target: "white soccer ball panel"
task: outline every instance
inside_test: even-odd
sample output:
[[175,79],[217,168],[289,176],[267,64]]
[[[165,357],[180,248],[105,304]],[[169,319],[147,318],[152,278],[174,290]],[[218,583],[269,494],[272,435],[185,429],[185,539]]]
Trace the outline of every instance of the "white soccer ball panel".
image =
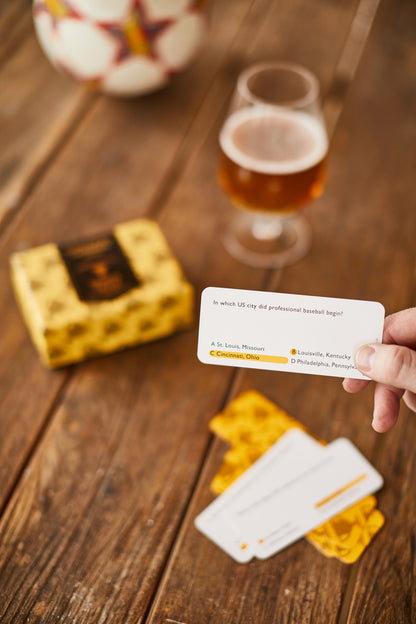
[[141,4],[143,5],[147,18],[155,21],[175,18],[180,15],[183,11],[189,8],[192,3],[192,0],[142,0]]
[[113,22],[124,21],[130,15],[135,0],[70,0],[69,4],[82,15],[88,18],[101,22]]
[[119,48],[118,40],[107,31],[90,23],[78,19],[64,18],[58,22],[57,27],[59,46],[57,53],[58,59],[71,71],[83,80],[94,79],[105,72],[116,56]]
[[44,52],[50,61],[55,65],[55,49],[54,40],[53,21],[50,15],[42,11],[35,19],[34,22],[38,38]]
[[190,13],[184,16],[165,29],[159,36],[156,42],[157,53],[166,65],[168,67],[173,70],[179,70],[183,69],[194,55],[200,46],[206,30],[206,21],[202,16]]
[[162,66],[157,62],[149,58],[140,56],[132,56],[114,66],[104,78],[102,85],[104,91],[117,95],[137,95],[151,91],[163,86],[167,81],[168,77]]

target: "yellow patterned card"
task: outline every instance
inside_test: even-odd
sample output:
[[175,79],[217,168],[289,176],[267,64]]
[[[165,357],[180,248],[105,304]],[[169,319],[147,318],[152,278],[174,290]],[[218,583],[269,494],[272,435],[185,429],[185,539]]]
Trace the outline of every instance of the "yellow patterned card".
[[[220,494],[250,466],[288,430],[296,427],[306,431],[306,428],[276,405],[258,392],[251,390],[240,395],[228,405],[226,409],[211,420],[210,428],[216,435],[232,444],[231,448],[225,455],[223,464],[211,484],[211,488],[215,494]],[[369,496],[307,534],[306,539],[327,557],[335,557],[346,563],[352,563],[357,560],[371,540],[384,524],[384,518],[380,511],[376,509],[376,498]]]
[[384,516],[376,507],[376,500],[374,496],[368,496],[343,512],[307,534],[306,539],[327,557],[335,557],[346,563],[353,563],[358,559],[375,534],[380,530],[384,523]]

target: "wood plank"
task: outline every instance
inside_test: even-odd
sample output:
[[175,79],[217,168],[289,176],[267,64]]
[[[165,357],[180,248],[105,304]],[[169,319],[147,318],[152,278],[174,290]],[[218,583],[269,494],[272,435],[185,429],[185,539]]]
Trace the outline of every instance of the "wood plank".
[[[62,385],[65,373],[44,371],[32,347],[14,303],[8,276],[7,258],[14,249],[52,241],[70,240],[109,229],[114,223],[137,217],[149,208],[171,166],[176,167],[176,156],[183,137],[215,73],[240,22],[244,19],[250,3],[231,2],[219,16],[220,23],[213,22],[215,36],[194,68],[176,80],[166,91],[133,101],[120,101],[104,99],[91,111],[62,155],[22,209],[20,217],[3,238],[0,252],[3,259],[0,271],[2,317],[9,330],[2,346],[10,361],[3,359],[0,371],[0,385],[3,408],[0,417],[0,442],[2,458],[0,489],[0,501],[3,501],[20,470]],[[33,400],[29,405],[20,390],[23,386],[32,388]]]
[[82,116],[94,98],[93,94],[56,72],[44,56],[32,30],[22,41],[15,51],[0,68],[0,132],[2,148],[0,152],[0,225],[9,212],[19,207],[50,160],[62,146],[65,139]]
[[[208,443],[207,419],[221,406],[233,373],[201,366],[195,360],[196,330],[181,336],[81,366],[62,395],[61,404],[4,515],[0,529],[4,544],[0,552],[1,582],[7,601],[3,603],[2,621],[11,622],[15,618],[37,618],[46,623],[59,621],[98,622],[110,617],[113,622],[142,622],[183,514]],[[169,164],[178,152],[177,137],[184,129],[176,115],[170,118],[165,112],[187,110],[190,83],[185,80],[171,91],[168,101],[161,94],[136,103],[100,103],[93,111],[26,206],[7,247],[24,235],[40,240],[52,234],[70,236],[77,227],[86,233],[141,212],[151,203],[160,179],[169,177]],[[215,128],[208,124],[209,139],[200,153],[189,150],[192,161],[161,222],[198,291],[208,282],[256,288],[264,283],[265,273],[242,267],[226,255],[218,239],[221,207],[212,205],[221,198],[213,173],[220,110],[229,92],[229,79],[225,90],[217,87],[217,98],[209,119],[216,120]],[[242,12],[241,1],[222,6],[221,45],[213,41],[209,63],[202,57],[198,68],[208,69],[221,63],[237,10]],[[269,14],[269,3],[255,3],[259,16],[243,29],[242,49],[248,37]],[[147,161],[149,150],[159,146],[160,160],[152,160],[153,178]],[[49,208],[52,196],[61,198],[52,214]],[[165,124],[157,129],[149,123],[153,118]],[[108,128],[112,124],[113,142],[108,146]],[[73,208],[75,198],[83,209],[76,213]],[[109,170],[119,186],[107,180]],[[202,100],[194,99],[193,112]],[[219,74],[220,85],[224,84],[224,74]],[[72,176],[64,177],[62,171],[71,171]],[[140,179],[133,178],[133,172],[140,172]],[[127,198],[138,198],[132,206]],[[31,357],[29,366],[37,366]],[[44,223],[44,231],[37,230]]]
[[[68,389],[58,397],[63,406],[54,416],[43,442],[22,479],[24,494],[13,496],[5,514],[0,552],[4,597],[0,605],[2,622],[13,621],[26,613],[55,623],[57,611],[71,619],[98,621],[115,603],[118,614],[112,621],[128,622],[127,618],[143,617],[186,502],[208,439],[207,428],[199,424],[213,408],[204,409],[199,397],[208,389],[206,400],[218,404],[228,380],[218,383],[220,376],[214,371],[210,381],[194,369],[194,333],[176,338],[168,353],[164,342],[110,357],[80,367]],[[2,252],[4,259],[18,241],[42,242],[56,236],[72,237],[82,227],[84,235],[145,211],[175,156],[182,137],[228,47],[231,33],[237,31],[250,3],[230,2],[218,16],[223,19],[216,30],[216,38],[188,78],[179,79],[166,96],[162,93],[136,103],[110,102],[101,103],[88,117],[51,172],[37,188],[3,241]],[[12,305],[7,278],[3,273],[5,313],[13,343],[26,346],[25,384],[33,388],[40,369],[45,378],[37,385],[42,401],[34,396],[35,421],[28,432],[16,424],[8,432],[8,439],[24,438],[22,447],[41,426],[54,395],[52,386],[61,373],[44,372],[29,345],[24,328]],[[93,519],[97,552],[89,551],[98,565],[98,551],[102,552],[102,568],[94,581],[81,564],[90,543],[89,519]],[[134,484],[134,492],[127,486],[126,507],[122,513],[118,496],[105,497],[122,481]],[[44,597],[54,588],[57,579],[66,577],[68,582],[62,589],[62,599],[54,604]],[[168,477],[184,461],[194,467],[183,482],[182,473],[171,489]],[[152,448],[151,440],[159,440],[170,419],[175,438],[166,437],[167,450]],[[198,390],[193,400],[177,385],[177,373]],[[108,532],[112,522],[101,521],[107,504],[102,505],[103,496],[109,501],[108,518],[115,516],[116,533]],[[197,443],[188,430],[190,417],[204,433]],[[3,460],[11,473],[20,458],[14,444],[14,455]],[[136,496],[148,477],[149,500]],[[112,469],[118,475],[109,490],[102,493],[103,481],[112,480]],[[136,595],[138,565],[144,578],[141,592]],[[19,351],[16,346],[16,384],[23,381],[19,373]],[[20,552],[28,565],[26,577],[21,577]],[[41,540],[31,537],[34,528],[44,536],[44,545],[38,550]],[[76,500],[75,515],[68,514],[68,500]],[[131,530],[131,537],[119,543],[116,534],[125,535]],[[119,186],[106,180],[110,169]],[[136,445],[146,437],[143,455]],[[157,467],[153,476],[147,476],[149,465]],[[197,82],[199,88],[190,96],[190,86]],[[121,554],[110,555],[106,543]],[[62,528],[54,537],[48,533],[58,526]],[[74,198],[78,198],[79,212],[74,211]],[[149,163],[149,151],[159,155]],[[182,450],[179,441],[182,436],[187,441]],[[258,275],[251,271],[253,288]],[[86,585],[97,585],[91,595]],[[195,240],[187,258],[197,249]],[[132,443],[125,447],[125,434]],[[155,377],[161,385],[161,391],[155,385]],[[146,547],[148,527],[151,538]],[[127,400],[118,407],[122,395]],[[133,517],[138,521],[127,528]],[[51,197],[60,198],[54,206]],[[8,386],[1,389],[7,397]],[[157,521],[157,531],[150,530]],[[130,197],[138,198],[134,205]]]
[[351,26],[350,33],[338,62],[335,74],[331,83],[329,91],[325,94],[324,101],[324,115],[329,136],[331,137],[336,127],[339,116],[342,112],[347,91],[354,77],[373,24],[373,21],[379,6],[379,0],[362,0],[359,4]]
[[[279,561],[260,562],[246,567],[237,566],[214,546],[207,543],[192,527],[194,517],[209,501],[208,484],[220,465],[225,446],[217,441],[213,447],[207,467],[193,502],[184,522],[184,528],[175,547],[162,589],[149,621],[208,622],[219,615],[225,621],[253,621],[300,622],[315,621],[336,622],[349,569],[337,562],[324,560],[307,544],[297,545],[289,552],[282,554]],[[350,398],[341,393],[338,381],[287,375],[278,380],[272,372],[244,372],[244,383],[240,378],[232,393],[252,387],[259,389],[282,405],[319,435],[329,440],[341,434],[342,430],[327,425],[332,422],[334,410],[337,415],[336,424],[349,416]],[[338,288],[337,278],[328,281],[328,270],[319,278],[307,258],[296,270],[302,277],[299,290],[293,287],[292,280],[287,280],[291,285],[282,290],[311,293],[311,284],[323,289],[334,282]],[[343,194],[350,183],[345,180],[337,188],[337,194]],[[183,186],[175,205],[187,202]],[[369,413],[364,404],[360,406],[361,421]],[[374,442],[371,438],[366,449],[371,451]],[[328,257],[324,256],[322,264],[328,264]],[[311,397],[307,402],[303,401],[305,396]],[[319,294],[332,294],[322,290]],[[280,285],[276,279],[274,286]],[[322,406],[322,396],[326,400]]]
[[1,43],[0,52],[0,65],[5,61],[30,33],[33,28],[32,23],[31,0],[13,0],[13,2],[4,0],[0,4],[0,39]]
[[[9,209],[17,207],[39,171],[61,138],[65,127],[77,113],[81,90],[56,74],[44,57],[35,39],[32,26],[31,3],[26,0],[3,3],[0,8],[0,134],[1,138],[0,163],[0,223]],[[42,432],[42,425],[46,423],[67,374],[58,373],[52,376],[40,367],[30,375],[27,368],[32,350],[25,336],[17,334],[11,330],[4,333],[2,343],[7,359],[3,359],[0,368],[1,384],[0,403],[1,407],[0,430],[2,461],[0,468],[0,510],[6,503],[38,437]],[[3,266],[0,287],[4,303],[11,299],[8,286],[7,267],[6,260]],[[15,308],[10,308],[10,301],[6,304],[9,311],[3,316],[5,322],[17,320]],[[29,402],[25,381],[30,379],[31,386]],[[42,418],[39,419],[39,406],[42,406]]]
[[[400,83],[374,105],[374,96],[391,70],[385,46],[389,21],[386,17],[385,28],[378,35],[381,43],[363,66],[367,70],[347,98],[347,103],[332,148],[332,160],[342,164],[334,165],[324,197],[307,211],[314,226],[314,247],[309,257],[275,277],[274,286],[282,291],[383,300],[389,312],[410,305],[409,293],[414,293],[414,253],[411,239],[415,230],[415,212],[407,203],[411,193],[412,143],[415,139],[412,129],[411,82]],[[162,587],[149,621],[209,622],[216,617],[235,622],[263,621],[272,622],[337,622],[343,605],[342,596],[349,569],[338,562],[326,560],[307,544],[297,544],[273,561],[237,566],[214,546],[205,542],[192,526],[194,517],[212,498],[208,493],[208,484],[220,465],[225,445],[215,441],[171,558]],[[357,398],[343,394],[338,380],[291,375],[277,377],[273,373],[245,371],[239,377],[232,395],[244,389],[255,388],[265,393],[321,437],[329,441],[341,435],[349,437],[366,453],[385,474],[391,455],[386,453],[383,470],[377,436],[370,428],[372,398],[370,389]],[[383,541],[386,531],[382,532],[362,559],[362,574],[357,583],[359,598],[350,621],[392,622],[396,613],[406,613],[407,618],[397,621],[413,621],[409,609],[411,550],[407,548],[405,567],[408,573],[403,591],[393,585],[399,575],[399,554],[402,541],[393,548],[398,561],[393,569],[396,576],[389,572],[391,541],[396,539],[402,514],[387,544]],[[383,565],[388,581],[381,591],[386,598],[379,603],[375,598],[374,578],[379,583],[377,561],[383,548]],[[405,140],[403,153],[389,125],[384,120],[385,110],[399,108],[395,129]],[[391,60],[394,65],[403,54],[397,34],[391,45],[398,55]],[[370,615],[370,604],[377,613],[369,618],[362,616],[363,606]],[[413,514],[411,510],[407,529],[413,537]],[[410,59],[404,65],[403,73],[412,76]],[[388,208],[398,204],[399,219]],[[412,494],[407,477],[402,484]],[[382,615],[391,599],[394,606]],[[374,563],[368,576],[368,560]],[[379,499],[383,511],[384,493]],[[400,470],[410,470],[405,462]],[[407,19],[397,15],[399,23]],[[398,598],[392,599],[397,588]]]
[[[9,211],[19,206],[52,156],[56,153],[65,137],[69,133],[92,97],[67,79],[56,73],[44,57],[33,33],[24,39],[14,53],[0,69],[0,134],[3,148],[0,152],[0,223]],[[3,348],[9,359],[4,359],[0,367],[0,400],[1,406],[0,429],[0,444],[3,461],[0,467],[0,510],[7,499],[44,425],[67,376],[66,372],[51,373],[38,366],[33,369],[33,351],[11,298],[7,258],[13,248],[30,244],[30,235],[26,233],[11,242],[3,256],[0,283],[4,319],[10,330],[3,337]],[[26,392],[21,390],[30,384],[30,402]],[[21,329],[12,331],[16,324]],[[2,238],[7,245],[8,236]]]
[[[367,144],[373,155],[366,172],[368,192],[364,194],[358,189],[353,199],[366,198],[366,210],[360,220],[372,241],[373,257],[369,245],[364,261],[372,267],[368,278],[375,283],[376,294],[387,301],[387,307],[390,312],[416,304],[416,299],[414,234],[416,230],[416,204],[413,193],[416,134],[414,115],[415,104],[416,44],[414,36],[416,24],[416,5],[408,0],[398,5],[391,0],[385,0],[378,15],[363,66],[351,96],[360,93],[365,104],[363,112],[358,119],[351,113],[346,121],[357,142]],[[416,478],[416,465],[414,451],[416,436],[416,423],[413,414],[403,406],[399,423],[394,430],[378,438],[375,458],[379,469],[385,480],[385,486],[379,497],[380,507],[386,518],[386,526],[359,565],[351,604],[344,620],[351,624],[360,620],[370,624],[408,623],[415,620],[415,597],[414,575],[416,534],[414,519],[416,511],[413,485]],[[358,224],[354,224],[351,214],[348,226],[352,234],[356,234]],[[386,75],[389,79],[387,94]]]
[[[59,619],[75,622],[97,622],[111,616],[112,622],[140,622],[146,609],[191,488],[195,470],[204,453],[206,441],[200,434],[207,413],[211,412],[223,388],[218,375],[207,382],[196,368],[190,374],[189,357],[194,348],[194,335],[189,334],[171,340],[168,345],[170,362],[166,362],[166,344],[162,342],[86,365],[68,390],[69,395],[24,477],[22,492],[12,500],[2,524],[1,571],[3,596],[0,613],[4,623],[38,615],[45,624]],[[198,397],[184,393],[171,372],[172,368],[198,391]],[[205,401],[201,403],[200,396],[205,392]],[[54,597],[59,582],[59,597]],[[27,562],[22,575],[22,561]]]

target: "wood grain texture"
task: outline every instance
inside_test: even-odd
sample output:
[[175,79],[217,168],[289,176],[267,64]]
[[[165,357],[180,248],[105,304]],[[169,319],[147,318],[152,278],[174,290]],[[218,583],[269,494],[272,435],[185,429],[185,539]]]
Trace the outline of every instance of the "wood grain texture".
[[[208,490],[209,483],[220,465],[226,445],[215,441],[199,486],[184,523],[149,620],[150,623],[170,621],[191,622],[209,622],[217,618],[223,622],[337,622],[350,569],[337,562],[324,560],[308,543],[299,543],[268,562],[254,562],[246,566],[239,566],[195,530],[192,520],[213,499]],[[233,389],[232,396],[244,389],[256,388],[275,401],[323,439],[331,440],[341,435],[349,435],[366,454],[372,455],[376,444],[375,435],[368,426],[369,412],[369,394],[365,395],[357,405],[351,405],[351,398],[342,392],[339,380],[296,375],[282,375],[277,378],[275,374],[262,371],[243,371]],[[367,282],[361,283],[361,292],[343,292],[343,284],[337,275],[338,263],[343,266],[337,247],[344,241],[343,254],[356,247],[354,240],[347,243],[342,232],[332,241],[336,224],[337,210],[332,199],[343,197],[351,184],[346,174],[337,183],[329,202],[326,194],[319,203],[318,218],[310,214],[316,229],[313,256],[275,276],[270,280],[269,285],[283,291],[336,296],[365,296]],[[186,185],[182,185],[174,197],[176,205],[187,203]],[[334,157],[343,158],[342,149],[334,147]],[[348,173],[348,167],[340,166],[341,171]],[[350,278],[350,289],[354,286]]]
[[[0,557],[2,582],[1,620],[14,622],[28,618],[44,622],[94,622],[110,617],[113,622],[136,622],[144,617],[197,475],[209,437],[206,418],[220,406],[229,379],[216,370],[203,374],[203,367],[195,365],[195,332],[80,366],[66,390],[60,394],[60,409],[56,411],[4,516]],[[83,235],[108,227],[115,221],[135,217],[150,205],[162,182],[213,75],[202,72],[190,73],[168,91],[137,102],[103,102],[90,114],[25,206],[3,247],[4,258],[19,239],[38,243],[58,235],[72,237],[82,228]],[[220,17],[229,16],[217,31],[221,45],[227,47],[231,26],[237,29],[247,10],[241,2],[230,3]],[[207,255],[211,240],[191,240],[179,255],[186,269],[199,250]],[[25,331],[11,304],[11,296],[5,279],[7,308],[13,310],[15,318],[8,317],[12,335],[26,342]],[[26,386],[32,387],[40,364],[28,345]],[[217,41],[208,49],[209,65],[213,59],[220,63],[224,52]],[[41,370],[45,376],[41,388],[46,397],[58,375]],[[255,288],[258,274],[246,269],[246,281]],[[10,440],[22,434],[19,422],[9,432]],[[45,406],[35,400],[40,419],[45,417]],[[169,238],[184,230],[181,218]],[[195,80],[200,80],[196,93],[189,92]],[[208,69],[203,56],[198,69]],[[51,197],[59,199],[51,211]],[[221,259],[213,266],[212,279]],[[55,601],[57,585],[61,598]]]
[[27,36],[32,28],[31,0],[13,0],[13,2],[6,0],[0,1],[0,38],[1,42],[0,51],[0,67]]
[[[207,442],[206,414],[213,411],[226,382],[215,375],[208,379],[192,364],[190,356],[194,349],[194,337],[192,333],[150,345],[85,365],[79,375],[69,386],[65,400],[24,476],[21,491],[12,499],[2,525],[2,589],[3,595],[1,617],[3,621],[15,622],[39,615],[42,622],[96,622],[100,621],[139,622],[145,613],[185,505]],[[171,373],[173,368],[196,391],[190,395]]]
[[[414,166],[416,159],[416,126],[414,113],[416,102],[415,80],[416,70],[416,42],[414,36],[416,24],[416,5],[408,0],[399,5],[389,0],[382,3],[376,20],[363,65],[353,89],[352,97],[361,98],[364,103],[364,112],[358,117],[352,114],[345,120],[350,130],[372,148],[372,158],[367,160],[366,181],[366,193],[360,196],[367,198],[365,215],[362,219],[372,241],[373,255],[369,245],[362,263],[370,267],[367,271],[380,300],[385,300],[389,312],[416,305],[415,255],[414,236],[416,229],[416,203],[413,192]],[[415,553],[416,535],[414,519],[416,512],[414,489],[416,470],[414,447],[416,424],[413,414],[403,407],[398,426],[386,435],[378,437],[375,458],[378,467],[385,480],[385,486],[379,497],[380,507],[386,517],[386,526],[366,555],[359,563],[352,602],[347,623],[364,622],[371,624],[403,624],[415,621]],[[391,250],[389,254],[383,253],[382,248]]]
[[[8,256],[16,249],[52,241],[70,240],[107,231],[116,223],[137,217],[151,210],[165,180],[171,181],[171,170],[176,171],[178,152],[215,74],[241,21],[245,19],[250,3],[232,2],[218,16],[218,23],[212,22],[216,36],[206,47],[198,62],[166,90],[137,100],[120,101],[103,98],[94,106],[50,167],[47,174],[38,182],[35,190],[24,204],[18,218],[7,230],[0,243],[0,264],[1,313],[8,330],[4,345],[9,360],[3,359],[0,377],[0,397],[4,408],[0,413],[0,450],[3,460],[1,464],[0,501],[7,495],[46,420],[66,373],[45,371],[40,364],[14,302],[8,275]],[[21,391],[22,387],[30,388],[33,399],[29,403]],[[54,72],[49,79],[60,81],[60,77]],[[198,135],[193,133],[193,140],[198,140]]]
[[[7,624],[182,623],[186,624],[321,623],[412,621],[413,501],[411,486],[414,470],[411,448],[415,433],[412,420],[405,418],[389,437],[376,436],[369,426],[372,398],[370,389],[355,398],[343,392],[337,379],[205,366],[196,361],[197,329],[62,371],[52,372],[42,369],[13,302],[7,275],[7,255],[19,245],[71,239],[108,230],[114,223],[146,214],[155,214],[198,293],[207,285],[255,288],[382,300],[389,312],[409,305],[415,292],[413,239],[416,213],[403,199],[409,196],[412,165],[404,156],[414,153],[413,88],[407,77],[415,58],[410,36],[411,0],[405,0],[400,11],[395,10],[393,0],[384,0],[356,76],[350,75],[341,92],[333,86],[359,8],[370,1],[232,0],[214,4],[210,39],[196,63],[165,90],[131,102],[98,98],[66,135],[65,145],[46,161],[42,176],[34,175],[32,191],[0,240],[0,312],[7,331],[3,340],[4,357],[0,366],[0,390],[3,402],[0,414],[0,496],[4,509],[0,523],[0,622]],[[250,387],[262,391],[326,441],[346,435],[375,463],[387,480],[379,502],[388,524],[354,568],[324,558],[303,540],[272,559],[240,567],[193,528],[195,515],[210,502],[209,483],[222,461],[225,445],[209,435],[208,422],[234,395]],[[252,58],[286,56],[314,68],[331,97],[338,93],[337,108],[346,100],[332,144],[330,177],[324,196],[306,211],[314,227],[314,244],[309,257],[284,271],[271,273],[242,266],[227,255],[219,240],[228,205],[214,181],[218,132],[237,71]],[[405,61],[394,75],[393,88],[378,97],[386,75],[404,57]],[[385,117],[399,114],[394,134]]]
[[[7,258],[14,249],[54,241],[68,240],[108,230],[114,223],[136,217],[148,210],[153,196],[157,196],[164,177],[174,165],[177,151],[215,72],[215,63],[220,63],[232,32],[231,23],[237,28],[248,8],[242,3],[229,3],[216,30],[218,39],[208,46],[199,63],[165,92],[134,101],[105,100],[91,112],[58,161],[24,206],[20,220],[9,228],[1,243],[1,296],[2,317],[9,330],[5,337],[4,350],[9,359],[3,359],[0,381],[0,395],[3,409],[0,418],[0,443],[3,460],[1,465],[0,500],[4,499],[20,470],[45,420],[61,386],[63,373],[44,371],[30,344],[28,336],[14,303],[8,276]],[[23,387],[31,388],[32,400],[28,403],[21,391]],[[60,76],[52,74],[51,79],[60,81]]]
[[63,76],[59,75],[43,55],[32,28],[14,52],[0,68],[0,133],[2,145],[8,148],[0,150],[0,224],[11,210],[19,207],[50,159],[56,154],[70,131],[77,123],[93,100],[93,95]]
[[[352,86],[332,144],[329,182],[323,197],[307,210],[314,227],[314,243],[312,251],[306,259],[272,278],[269,284],[280,291],[381,300],[389,312],[414,304],[414,248],[409,239],[415,232],[415,211],[408,206],[412,188],[411,173],[414,150],[414,106],[409,106],[414,86],[408,79],[415,58],[409,41],[388,28],[394,16],[386,9],[386,18],[376,21],[369,49],[365,49],[356,84]],[[238,566],[193,528],[194,517],[213,499],[207,489],[221,462],[226,446],[217,440],[212,448],[199,485],[173,552],[149,621],[153,624],[171,620],[185,623],[219,621],[228,623],[271,622],[343,622],[350,612],[348,622],[410,622],[415,618],[411,607],[413,595],[414,495],[410,483],[413,461],[412,452],[403,441],[403,429],[388,435],[395,440],[393,455],[395,462],[391,509],[398,503],[397,486],[407,505],[393,527],[384,502],[388,485],[380,497],[380,507],[386,513],[387,525],[354,568],[324,559],[306,543],[298,543],[270,561]],[[249,388],[256,388],[280,405],[319,436],[329,441],[340,436],[348,436],[375,464],[388,481],[390,455],[380,448],[380,437],[370,429],[372,403],[371,388],[356,398],[342,393],[339,380],[287,374],[277,377],[274,373],[245,370],[239,373],[232,395]],[[384,89],[385,80],[406,50],[408,55],[401,72],[395,71],[395,84],[391,92]],[[343,602],[350,574],[356,589],[352,609]],[[384,116],[388,110],[396,121],[394,132]],[[396,20],[403,26],[407,19],[396,13]],[[401,218],[388,207],[397,204]],[[406,534],[398,540],[402,522]],[[380,560],[385,579],[379,579]],[[396,130],[405,143],[396,142]],[[396,56],[389,56],[397,44]],[[383,47],[390,38],[390,48]]]

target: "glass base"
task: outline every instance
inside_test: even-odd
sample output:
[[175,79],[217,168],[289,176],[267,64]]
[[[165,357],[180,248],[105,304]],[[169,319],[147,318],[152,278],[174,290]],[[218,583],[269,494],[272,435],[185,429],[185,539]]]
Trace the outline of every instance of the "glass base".
[[250,266],[261,268],[280,268],[294,263],[306,255],[310,248],[312,238],[310,225],[303,215],[298,214],[284,218],[272,217],[268,215],[254,214],[247,212],[241,212],[229,225],[223,237],[224,246],[231,256]]

